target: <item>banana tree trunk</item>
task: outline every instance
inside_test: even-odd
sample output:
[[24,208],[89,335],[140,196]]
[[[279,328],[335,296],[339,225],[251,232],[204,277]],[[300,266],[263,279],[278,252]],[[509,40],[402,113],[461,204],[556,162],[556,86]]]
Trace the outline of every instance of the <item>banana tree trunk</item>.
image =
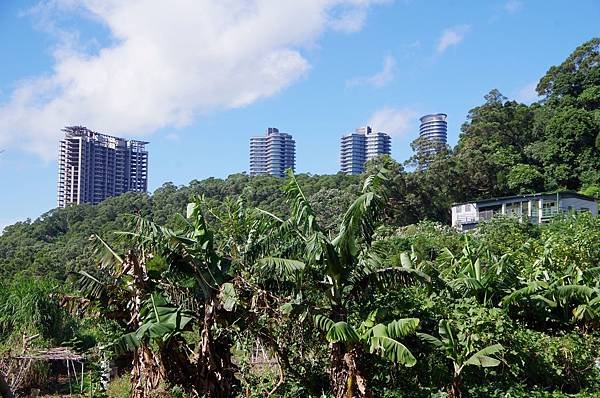
[[462,393],[460,387],[461,382],[460,377],[460,372],[455,371],[453,374],[452,383],[449,388],[448,390],[448,394],[449,398],[460,398],[462,397]]
[[[162,360],[160,353],[154,353],[147,344],[143,344],[134,351],[131,374],[132,398],[147,398],[162,382],[166,381],[166,375]],[[130,323],[137,327],[141,326],[140,312],[143,300],[148,292],[147,280],[147,276],[144,257],[139,257],[132,251],[128,251],[124,264],[124,272],[133,277],[133,279],[130,285],[133,289],[133,294],[131,298],[133,304]]]
[[333,343],[331,346],[331,360],[330,381],[333,393],[336,398],[368,398],[372,397],[368,384],[368,379],[365,371],[363,367],[364,361],[363,351],[358,347],[353,347],[348,351],[343,343]]
[[190,389],[197,385],[198,373],[191,360],[189,354],[185,341],[181,336],[175,336],[160,346],[160,353],[165,371],[166,378],[170,385],[176,385],[183,386]]
[[151,392],[157,389],[161,383],[166,380],[164,368],[161,360],[160,355],[154,354],[147,346],[143,345],[135,350],[131,375],[132,391],[131,398],[145,398],[149,396]]
[[333,343],[331,346],[331,351],[330,355],[331,359],[331,365],[329,375],[332,392],[336,398],[342,398],[346,396],[348,373],[345,364],[344,357],[345,353],[343,343]]
[[198,357],[197,361],[198,373],[199,391],[210,398],[221,398],[233,396],[234,390],[236,384],[235,373],[237,368],[231,361],[231,342],[228,337],[223,335],[216,338],[213,336],[211,331],[217,320],[217,313],[220,303],[216,294],[213,294],[211,298],[206,301],[204,311],[204,321],[201,333],[201,342],[197,351]]

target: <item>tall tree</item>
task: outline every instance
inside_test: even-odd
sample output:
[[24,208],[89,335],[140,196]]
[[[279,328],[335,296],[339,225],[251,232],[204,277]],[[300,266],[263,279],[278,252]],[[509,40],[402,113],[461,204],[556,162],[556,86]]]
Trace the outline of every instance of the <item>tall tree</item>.
[[387,199],[386,185],[389,171],[382,166],[377,173],[367,177],[361,195],[353,202],[344,215],[337,238],[330,240],[319,226],[311,205],[291,172],[285,189],[291,203],[291,219],[280,223],[303,243],[300,250],[312,275],[305,285],[307,289],[317,289],[317,295],[305,294],[306,298],[317,297],[319,302],[306,301],[293,304],[307,306],[308,312],[314,315],[315,325],[325,333],[330,345],[330,380],[332,391],[336,397],[370,397],[370,378],[365,359],[365,344],[369,351],[409,367],[415,364],[415,358],[401,341],[404,336],[415,331],[419,321],[414,318],[383,321],[376,312],[372,313],[359,325],[351,316],[351,307],[363,303],[376,287],[385,288],[391,284],[406,284],[428,280],[427,276],[415,269],[398,266],[384,268],[378,255],[371,247],[377,223],[381,218]]

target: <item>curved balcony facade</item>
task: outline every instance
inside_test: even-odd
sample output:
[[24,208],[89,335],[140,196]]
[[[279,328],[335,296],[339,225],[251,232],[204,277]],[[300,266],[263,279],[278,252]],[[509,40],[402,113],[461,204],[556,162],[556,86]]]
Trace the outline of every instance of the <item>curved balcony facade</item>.
[[439,150],[447,145],[447,115],[443,113],[437,113],[435,114],[429,114],[420,118],[420,122],[421,122],[419,135],[420,141],[418,149],[418,155],[421,168],[426,168]]

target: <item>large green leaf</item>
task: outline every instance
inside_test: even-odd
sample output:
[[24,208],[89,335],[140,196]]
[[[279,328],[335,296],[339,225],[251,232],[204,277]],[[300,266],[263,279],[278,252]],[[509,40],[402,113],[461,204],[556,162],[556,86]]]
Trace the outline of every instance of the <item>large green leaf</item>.
[[595,298],[586,303],[581,304],[576,307],[572,310],[573,315],[573,319],[577,321],[582,320],[594,320],[600,318],[600,296],[596,296]]
[[501,363],[498,359],[490,357],[490,355],[493,355],[503,350],[503,346],[499,344],[495,344],[480,350],[471,356],[464,362],[463,366],[474,365],[472,366],[487,367],[493,367],[497,366]]
[[100,265],[100,269],[111,269],[120,274],[122,267],[124,259],[108,244],[98,235],[91,235],[90,240],[96,243],[96,252],[101,256]]
[[484,288],[480,280],[471,277],[465,276],[461,276],[454,279],[449,282],[449,284],[453,289],[461,291],[464,290],[476,290],[474,291],[480,290]]
[[238,296],[235,287],[232,283],[225,283],[221,286],[220,293],[220,297],[223,308],[227,311],[232,311],[235,307],[238,301]]
[[316,314],[313,318],[314,323],[317,328],[326,333],[328,333],[331,328],[334,324],[332,320],[325,316],[320,314]]
[[391,337],[383,335],[373,336],[370,339],[370,353],[378,353],[383,357],[394,362],[402,364],[407,367],[411,367],[415,365],[416,359],[408,349],[408,348],[398,341]]
[[444,343],[439,339],[429,334],[423,333],[416,333],[417,337],[426,342],[436,347],[436,348],[440,348],[444,346]]
[[79,276],[77,283],[79,287],[79,291],[86,297],[96,299],[100,299],[106,292],[106,285],[100,281],[96,278],[85,271],[80,271],[73,273]]
[[594,289],[588,286],[584,285],[561,285],[563,286],[558,286],[551,290],[551,294],[558,298],[560,300],[569,301],[575,299],[588,298],[594,293]]
[[394,338],[404,337],[414,332],[418,327],[419,323],[419,319],[415,318],[405,318],[401,319],[395,320],[387,324],[386,328],[387,330],[387,335]]
[[266,257],[259,260],[257,264],[260,273],[263,277],[284,280],[294,280],[298,271],[305,269],[305,264],[301,261],[289,259],[273,257]]
[[327,333],[326,337],[328,341],[332,343],[341,342],[350,343],[359,341],[359,337],[354,328],[347,324],[346,322],[340,321],[332,325]]
[[364,269],[360,272],[357,271],[357,276],[354,285],[353,294],[357,294],[367,286],[373,285],[382,288],[396,288],[399,286],[409,286],[418,283],[428,283],[432,280],[428,275],[414,268],[394,267],[386,267],[388,268],[376,269]]
[[132,332],[121,336],[114,341],[111,345],[115,347],[117,353],[125,353],[131,351],[133,351],[141,345],[142,343],[138,337],[136,332]]
[[547,289],[549,286],[547,282],[543,281],[530,281],[525,287],[518,289],[506,296],[502,300],[502,306],[509,306],[514,304],[525,298],[531,297],[533,295],[537,292],[543,289]]
[[319,226],[316,221],[316,217],[311,205],[300,187],[291,169],[287,169],[286,174],[287,178],[284,187],[284,191],[291,202],[291,215],[301,229],[305,236],[309,236],[321,231]]
[[171,305],[160,294],[152,294],[141,312],[142,323],[135,333],[139,341],[159,339],[164,341],[175,333],[182,331],[193,318],[190,312]]
[[450,350],[455,351],[458,346],[451,324],[449,320],[440,320],[438,328],[438,332],[441,338],[444,343]]
[[344,262],[348,263],[350,259],[354,257],[358,254],[360,242],[371,243],[376,221],[381,217],[381,210],[383,203],[380,197],[372,192],[366,192],[359,196],[348,209],[345,214],[342,221],[339,234],[332,243],[337,247]]
[[370,312],[367,318],[361,324],[361,328],[360,326],[361,333],[365,331],[370,330],[375,326],[379,310],[375,310],[371,312]]

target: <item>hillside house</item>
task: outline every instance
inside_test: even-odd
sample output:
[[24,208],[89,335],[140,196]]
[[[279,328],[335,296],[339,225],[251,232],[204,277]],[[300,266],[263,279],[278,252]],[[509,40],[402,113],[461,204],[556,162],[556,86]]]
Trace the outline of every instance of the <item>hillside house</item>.
[[527,194],[507,197],[495,198],[455,204],[452,207],[452,225],[462,231],[468,230],[476,227],[479,222],[488,220],[497,215],[514,216],[521,220],[527,220],[535,224],[545,223],[558,214],[572,211],[579,212],[590,212],[596,217],[598,213],[598,202],[593,198],[570,191],[563,192]]

